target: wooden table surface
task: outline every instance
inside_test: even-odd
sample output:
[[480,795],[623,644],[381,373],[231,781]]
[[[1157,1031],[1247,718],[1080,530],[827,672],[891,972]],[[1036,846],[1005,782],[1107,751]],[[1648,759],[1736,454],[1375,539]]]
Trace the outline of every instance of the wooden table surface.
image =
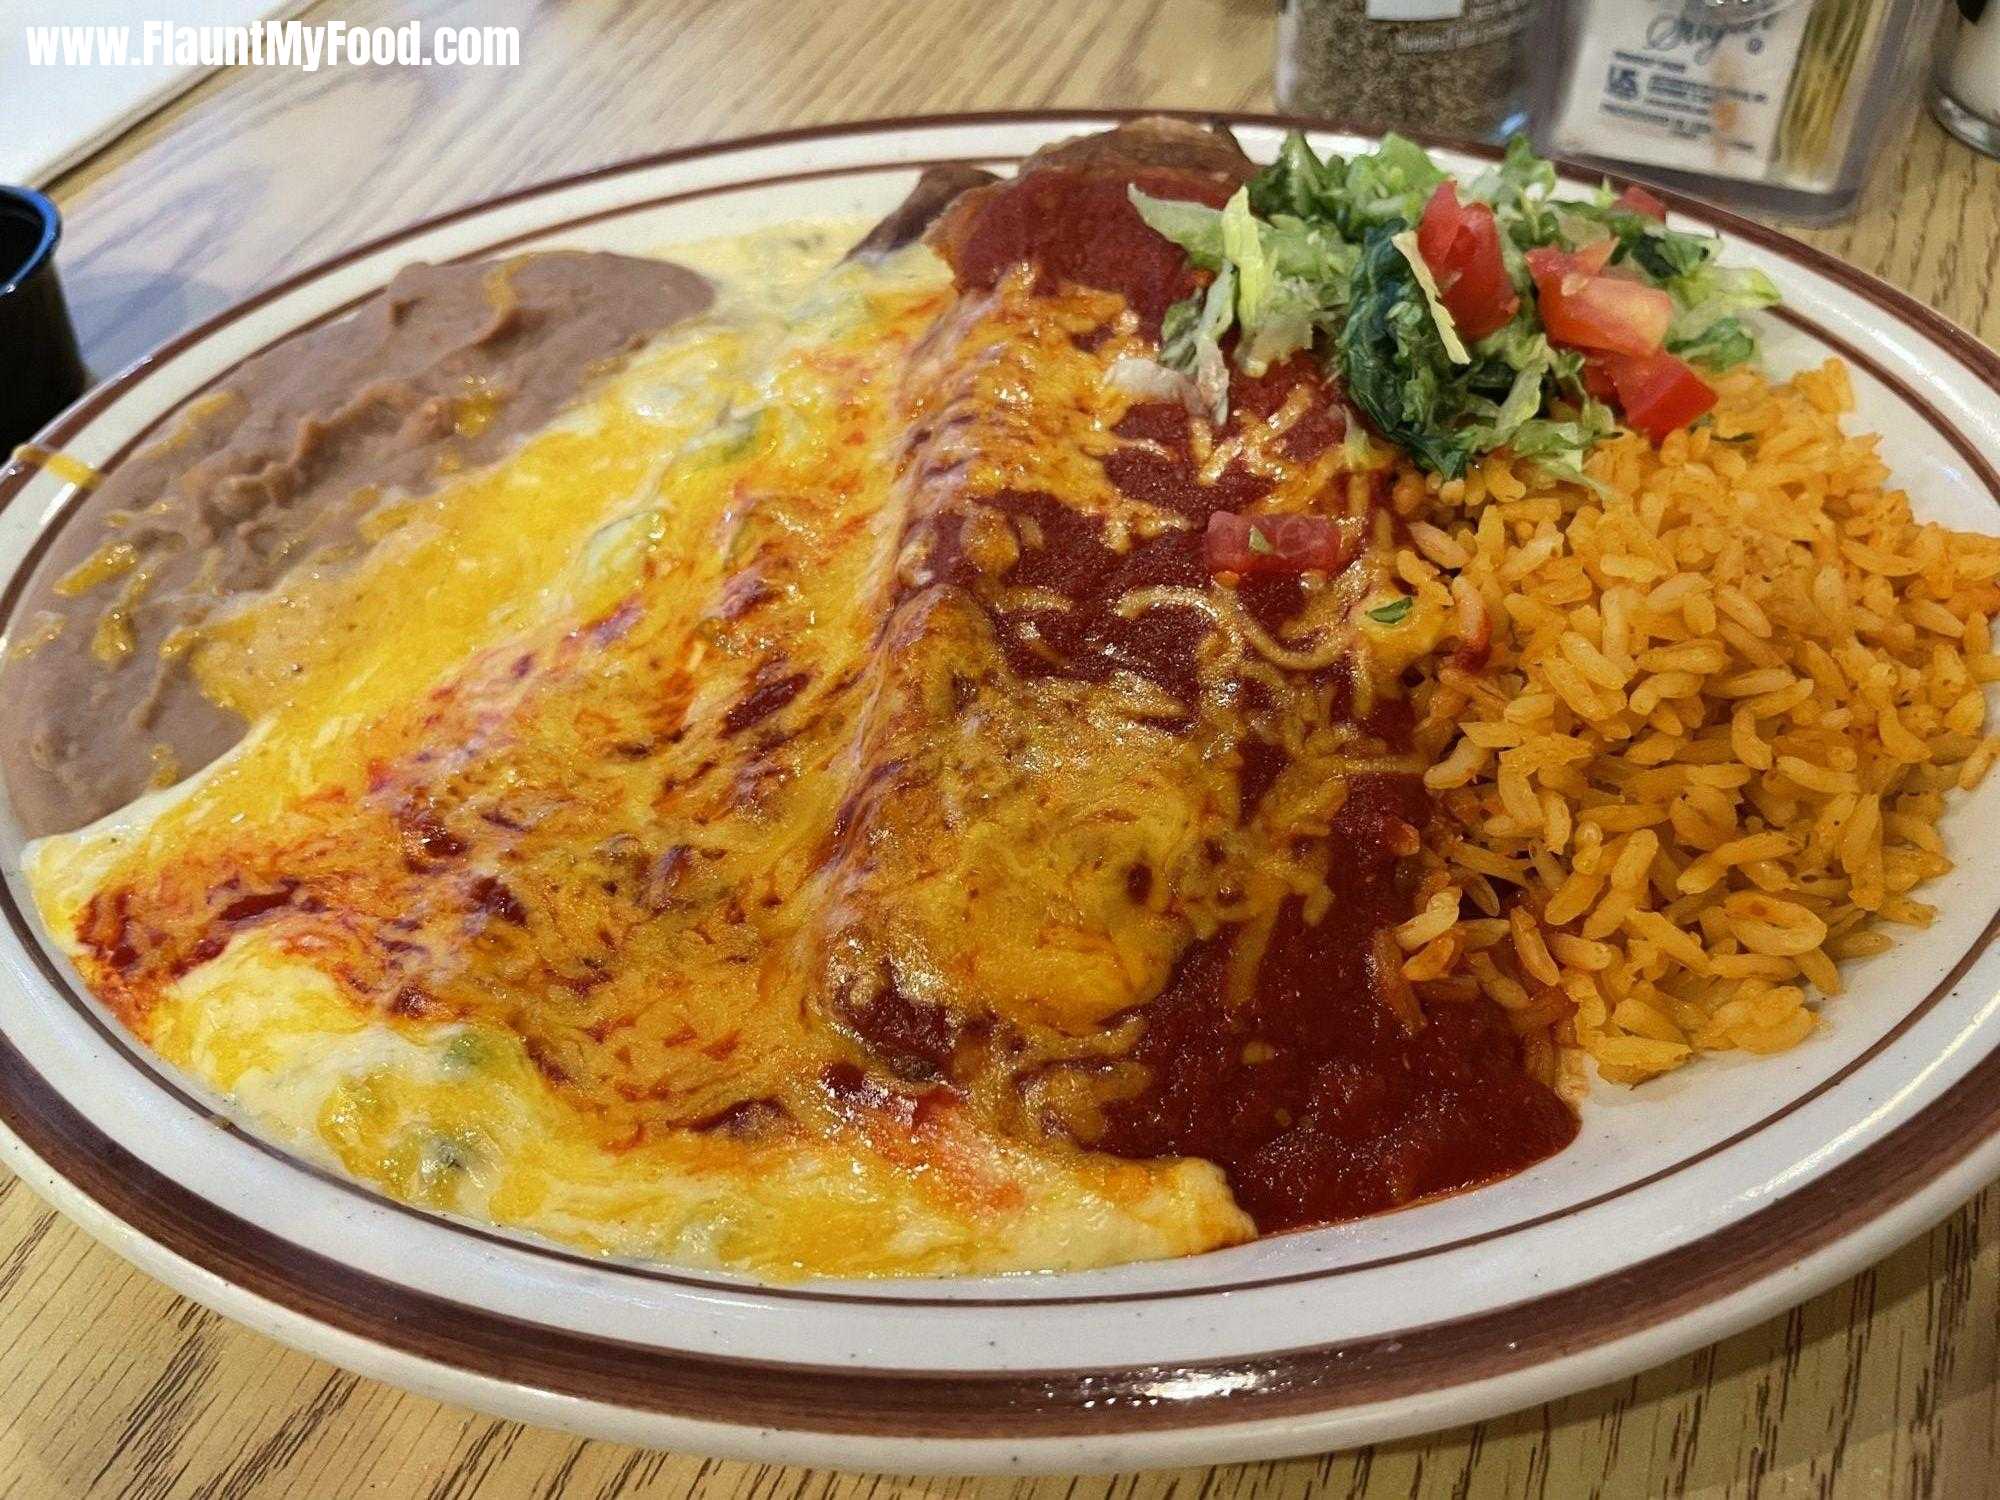
[[[502,1497],[999,1495],[1159,1497],[1616,1494],[2000,1494],[2000,1195],[1990,1193],[1868,1272],[1767,1324],[1634,1379],[1492,1422],[1324,1459],[1076,1481],[886,1481],[648,1452],[493,1420],[358,1378],[229,1323],[168,1292],[83,1235],[0,1171],[0,1496],[265,1496]],[[249,292],[398,225],[514,187],[641,153],[804,123],[921,112],[1048,104],[1270,108],[1271,0],[322,0],[308,20],[520,25],[522,65],[502,70],[235,70],[212,78],[56,184],[69,224],[62,264],[92,367],[104,373]],[[1886,158],[1870,209],[1852,225],[1807,236],[1908,289],[1991,341],[2000,340],[2000,170],[1922,122],[1909,147]]]

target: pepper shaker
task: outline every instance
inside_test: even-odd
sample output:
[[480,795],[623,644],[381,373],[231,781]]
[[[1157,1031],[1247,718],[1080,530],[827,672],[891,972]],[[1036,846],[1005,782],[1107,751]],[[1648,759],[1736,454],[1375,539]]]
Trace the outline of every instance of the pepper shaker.
[[1371,131],[1391,130],[1496,143],[1525,127],[1529,68],[1525,43],[1538,0],[1280,0],[1275,93],[1287,113],[1312,116]]

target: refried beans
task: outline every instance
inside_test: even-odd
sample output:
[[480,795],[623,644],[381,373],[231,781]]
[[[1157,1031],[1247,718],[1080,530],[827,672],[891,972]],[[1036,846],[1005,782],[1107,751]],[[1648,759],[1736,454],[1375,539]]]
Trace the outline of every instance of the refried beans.
[[706,279],[676,264],[604,253],[558,251],[485,262],[409,266],[347,318],[296,335],[246,362],[189,405],[166,436],[118,465],[61,530],[29,582],[20,641],[0,675],[10,708],[0,723],[0,764],[19,820],[30,837],[80,826],[215,759],[244,733],[242,719],[203,698],[187,668],[186,634],[242,597],[268,589],[297,564],[360,554],[363,519],[383,502],[433,489],[442,478],[491,461],[569,407],[596,376],[658,332],[708,308],[713,293]]

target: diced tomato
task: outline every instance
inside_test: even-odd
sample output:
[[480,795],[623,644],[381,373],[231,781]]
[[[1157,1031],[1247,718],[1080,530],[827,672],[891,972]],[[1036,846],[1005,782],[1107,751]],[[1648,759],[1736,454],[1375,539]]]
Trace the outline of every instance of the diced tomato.
[[1463,220],[1463,210],[1457,199],[1454,183],[1447,179],[1438,185],[1423,211],[1418,228],[1418,249],[1442,286],[1444,263],[1455,242]]
[[1338,572],[1359,553],[1360,523],[1315,516],[1295,515],[1246,516],[1218,511],[1210,517],[1204,539],[1204,558],[1210,573],[1265,574],[1295,574],[1309,571]]
[[1536,285],[1543,326],[1552,342],[1576,348],[1639,356],[1659,350],[1673,315],[1673,302],[1665,291],[1622,276],[1603,274],[1613,243],[1607,239],[1573,253],[1545,246],[1528,252],[1527,261]]
[[1633,183],[1626,186],[1616,201],[1619,206],[1641,215],[1663,222],[1667,213],[1666,205],[1657,197],[1639,184]]
[[1490,206],[1479,203],[1460,205],[1453,182],[1447,180],[1438,186],[1427,205],[1418,228],[1418,249],[1439,287],[1439,296],[1466,340],[1481,339],[1503,327],[1519,309],[1519,298],[1508,276],[1501,250],[1496,218]]
[[1441,295],[1465,339],[1482,339],[1506,325],[1519,310],[1520,300],[1508,275],[1502,255],[1496,218],[1489,205],[1470,204],[1453,251],[1458,273],[1454,285]]
[[1604,270],[1616,248],[1616,240],[1608,236],[1572,252],[1555,246],[1538,247],[1527,251],[1525,257],[1532,275],[1538,283],[1546,277],[1570,274],[1595,275]]
[[1615,389],[1626,423],[1656,443],[1715,407],[1717,394],[1686,361],[1662,351],[1648,356],[1607,355],[1602,358],[1602,367]]
[[1671,299],[1664,290],[1610,276],[1580,278],[1574,286],[1565,281],[1553,293],[1542,290],[1542,317],[1549,336],[1555,343],[1635,356],[1651,354],[1661,347],[1674,313]]
[[1609,355],[1593,354],[1585,358],[1581,374],[1582,383],[1588,394],[1606,403],[1618,401],[1617,391],[1608,367]]

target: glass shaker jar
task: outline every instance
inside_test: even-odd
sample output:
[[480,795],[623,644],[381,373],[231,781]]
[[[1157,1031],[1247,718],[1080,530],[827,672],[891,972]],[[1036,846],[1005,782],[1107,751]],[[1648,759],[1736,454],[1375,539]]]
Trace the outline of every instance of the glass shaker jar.
[[1585,160],[1621,175],[1636,175],[1765,216],[1811,223],[1831,222],[1854,212],[1871,165],[1901,139],[1914,114],[1943,13],[1943,0],[1551,0],[1531,45],[1537,66],[1534,100],[1536,144],[1546,153]]
[[1941,125],[1958,139],[1987,155],[2000,157],[2000,4],[1993,0],[1957,0],[1961,20],[1939,55],[1932,82],[1932,110]]
[[1391,130],[1470,140],[1501,141],[1525,126],[1529,72],[1525,43],[1538,0],[1280,0],[1275,93],[1283,110],[1373,131]]

